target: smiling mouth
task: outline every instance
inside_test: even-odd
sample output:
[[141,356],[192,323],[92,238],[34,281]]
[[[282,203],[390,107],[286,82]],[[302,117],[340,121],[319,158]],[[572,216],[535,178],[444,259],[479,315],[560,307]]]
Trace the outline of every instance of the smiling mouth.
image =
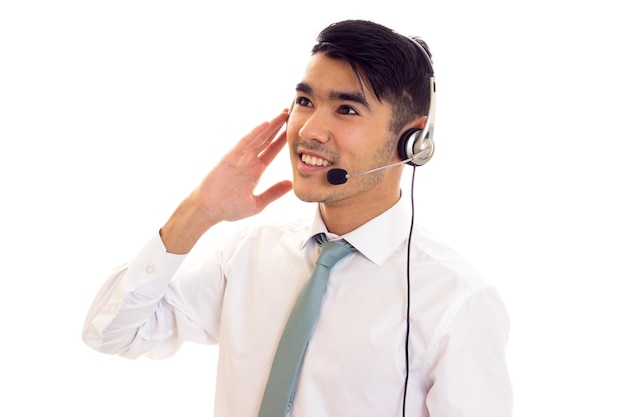
[[302,153],[300,157],[301,160],[304,164],[308,166],[319,167],[326,167],[333,164],[331,162],[322,158],[315,156]]

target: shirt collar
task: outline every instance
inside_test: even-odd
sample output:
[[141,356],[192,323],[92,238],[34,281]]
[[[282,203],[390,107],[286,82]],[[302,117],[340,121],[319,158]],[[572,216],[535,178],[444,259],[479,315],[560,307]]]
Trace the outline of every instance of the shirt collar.
[[342,236],[338,236],[328,232],[318,208],[315,213],[309,232],[302,244],[303,246],[318,233],[327,233],[329,240],[340,238],[344,239],[357,249],[360,253],[376,264],[381,266],[404,242],[408,236],[411,220],[411,213],[408,199],[403,193],[399,201],[387,210],[356,229]]

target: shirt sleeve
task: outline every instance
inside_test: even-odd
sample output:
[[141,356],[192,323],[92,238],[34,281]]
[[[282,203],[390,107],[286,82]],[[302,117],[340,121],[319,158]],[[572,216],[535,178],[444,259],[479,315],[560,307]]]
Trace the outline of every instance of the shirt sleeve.
[[505,350],[509,329],[509,318],[501,298],[493,287],[487,287],[463,298],[448,311],[449,320],[442,322],[441,335],[433,351],[431,380],[432,384],[427,396],[427,405],[431,417],[506,417],[512,415],[512,391],[506,363]]
[[[185,340],[210,343],[210,335],[197,318],[202,312],[192,310],[199,302],[185,306],[184,298],[189,297],[176,282],[175,277],[187,256],[167,253],[159,235],[155,234],[139,252],[136,256],[127,263],[114,270],[96,296],[88,312],[83,329],[83,339],[88,346],[103,353],[116,354],[130,358],[135,358],[143,355],[156,359],[168,357],[174,354]],[[200,280],[209,272],[196,270],[196,275],[186,280],[190,282],[184,291],[195,293],[194,283],[200,285]]]

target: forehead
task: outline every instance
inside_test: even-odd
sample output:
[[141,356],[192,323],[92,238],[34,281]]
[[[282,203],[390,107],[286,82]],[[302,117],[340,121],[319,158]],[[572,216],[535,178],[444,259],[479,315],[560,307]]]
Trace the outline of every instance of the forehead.
[[321,98],[348,98],[352,95],[356,99],[364,100],[364,105],[369,107],[377,105],[382,105],[373,94],[366,76],[361,70],[358,75],[348,61],[344,59],[331,58],[322,53],[317,53],[312,56],[305,70],[303,79],[297,88],[300,90],[307,90],[306,93],[319,96]]

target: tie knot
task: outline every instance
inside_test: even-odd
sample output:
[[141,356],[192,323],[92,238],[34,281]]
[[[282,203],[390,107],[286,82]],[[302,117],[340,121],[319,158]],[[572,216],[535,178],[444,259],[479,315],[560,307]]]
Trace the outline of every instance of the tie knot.
[[321,234],[315,237],[321,245],[321,252],[316,263],[323,266],[330,268],[337,262],[355,250],[354,247],[344,240],[331,241],[327,241],[325,234]]

